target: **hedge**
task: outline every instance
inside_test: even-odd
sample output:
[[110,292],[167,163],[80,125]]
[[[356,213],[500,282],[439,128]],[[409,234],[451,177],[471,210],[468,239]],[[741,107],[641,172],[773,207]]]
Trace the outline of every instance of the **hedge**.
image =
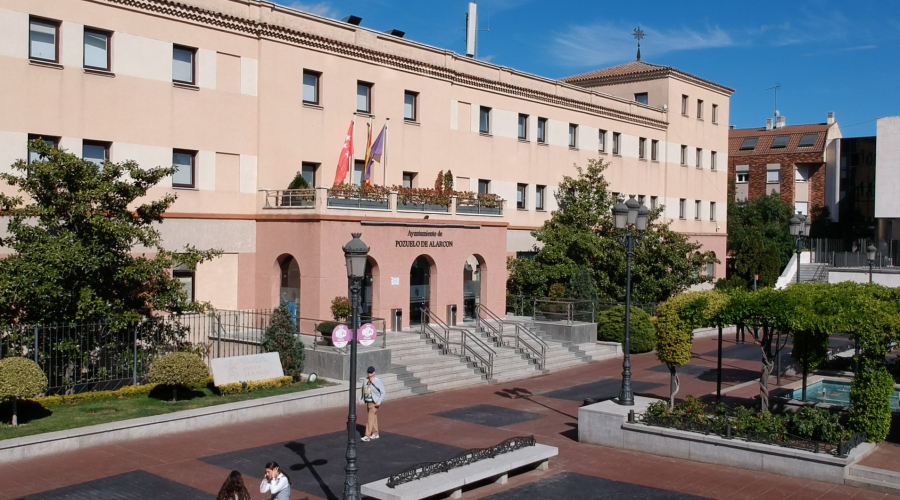
[[253,392],[253,391],[273,388],[288,387],[293,385],[293,377],[288,376],[281,377],[257,381],[233,383],[221,385],[216,388],[221,395],[226,395]]
[[[630,353],[642,353],[652,351],[656,345],[656,331],[649,315],[641,309],[632,307],[630,318]],[[625,315],[625,306],[616,306],[600,314],[597,323],[598,340],[605,341],[624,343],[625,331],[624,321]]]
[[29,398],[46,391],[48,383],[47,378],[40,367],[31,359],[20,357],[8,357],[0,361],[0,398]]

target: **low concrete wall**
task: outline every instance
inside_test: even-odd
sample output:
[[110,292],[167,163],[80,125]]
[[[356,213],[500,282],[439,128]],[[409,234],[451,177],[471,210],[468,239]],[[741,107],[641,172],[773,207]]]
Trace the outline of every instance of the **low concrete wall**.
[[[316,350],[306,349],[304,365],[304,372],[315,373],[321,377],[337,380],[349,380],[350,362],[349,353],[342,353],[330,348]],[[357,374],[364,374],[369,365],[375,367],[377,372],[386,372],[391,365],[391,352],[389,348],[380,349],[360,349],[357,354]]]
[[855,448],[846,459],[827,455],[734,439],[726,439],[716,435],[708,435],[627,422],[627,411],[633,408],[637,414],[645,411],[648,405],[656,399],[635,397],[635,406],[627,407],[619,406],[611,400],[579,408],[578,420],[579,442],[600,445],[663,456],[797,477],[839,484],[843,484],[852,464],[874,449],[874,444],[865,443]]
[[[869,283],[869,272],[868,268],[830,268],[828,271],[828,282],[833,284],[848,281],[858,283]],[[872,272],[872,283],[894,288],[900,287],[900,269],[892,268],[874,268]]]
[[347,393],[349,385],[345,382],[336,385],[302,392],[238,402],[156,416],[133,419],[0,441],[0,463],[13,462],[100,445],[129,440],[156,437],[162,435],[189,431],[263,419],[348,404]]
[[597,323],[575,322],[568,324],[564,322],[544,322],[538,321],[535,323],[542,326],[553,339],[565,341],[569,341],[576,344],[589,343],[593,343],[597,341]]

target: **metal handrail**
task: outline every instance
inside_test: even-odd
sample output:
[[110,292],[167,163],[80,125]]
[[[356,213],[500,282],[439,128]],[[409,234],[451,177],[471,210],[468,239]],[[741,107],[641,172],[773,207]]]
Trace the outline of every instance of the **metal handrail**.
[[[505,330],[505,323],[502,319],[481,303],[476,304],[476,308],[475,312],[476,328],[480,330],[483,325],[490,331],[488,334],[495,338],[495,344],[499,346],[504,345],[503,335]],[[497,321],[497,326],[490,324],[489,321]],[[486,317],[482,318],[483,312]]]
[[546,342],[522,324],[516,324],[516,344],[515,346],[518,350],[522,345],[526,351],[530,352],[529,355],[536,359],[540,370],[544,369],[546,357],[546,351],[548,346]]
[[265,203],[264,208],[314,208],[316,196],[316,189],[290,189],[282,190],[262,189],[265,193]]
[[[481,363],[486,376],[487,380],[493,379],[493,363],[496,352],[477,336],[465,329],[461,329],[461,354],[465,357],[468,352]],[[482,349],[487,352],[484,355],[476,350],[467,345],[467,339],[473,341]]]
[[[429,308],[423,306],[420,309],[423,317],[420,325],[421,329],[421,333],[427,337],[432,338],[437,342],[443,354],[448,354],[450,351],[450,338],[449,334],[450,328],[442,321],[433,315]],[[443,330],[443,334],[429,325],[433,321]]]
[[[493,362],[496,352],[492,349],[482,340],[467,330],[461,329],[460,347],[458,355],[465,359],[474,358],[476,365],[480,364],[488,379],[492,379],[493,371]],[[436,316],[426,307],[421,307],[423,318],[421,330],[424,335],[435,338],[439,343],[443,354],[451,354],[450,326]],[[485,353],[480,352],[467,343],[467,338],[477,346],[487,352]],[[431,326],[432,321],[438,328],[438,330]]]

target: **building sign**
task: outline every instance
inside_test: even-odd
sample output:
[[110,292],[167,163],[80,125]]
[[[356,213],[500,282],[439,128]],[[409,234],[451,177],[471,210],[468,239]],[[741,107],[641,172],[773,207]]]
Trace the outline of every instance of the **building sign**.
[[[449,248],[453,247],[453,241],[444,239],[442,231],[437,230],[433,231],[426,230],[420,231],[414,231],[410,230],[407,235],[409,239],[399,240],[395,240],[395,247],[399,247],[410,248],[414,247],[441,248]],[[430,238],[428,239],[413,239],[415,238]],[[437,239],[430,239],[432,238],[439,238]]]

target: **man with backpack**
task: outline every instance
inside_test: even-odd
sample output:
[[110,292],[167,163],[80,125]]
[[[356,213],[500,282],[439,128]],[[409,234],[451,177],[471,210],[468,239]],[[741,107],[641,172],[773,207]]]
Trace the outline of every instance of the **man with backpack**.
[[369,442],[372,439],[379,439],[377,415],[379,409],[385,397],[385,389],[383,384],[380,379],[375,376],[375,368],[371,365],[367,370],[367,379],[362,388],[361,399],[365,403],[367,410],[367,417],[366,434],[360,439],[365,442]]

